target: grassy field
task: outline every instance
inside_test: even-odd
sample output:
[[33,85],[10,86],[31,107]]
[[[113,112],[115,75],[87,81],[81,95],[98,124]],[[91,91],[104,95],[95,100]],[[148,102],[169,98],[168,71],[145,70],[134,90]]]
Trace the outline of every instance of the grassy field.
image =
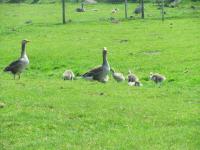
[[[0,70],[19,56],[21,47],[20,43],[22,39],[26,38],[32,41],[27,47],[27,52],[30,59],[30,65],[19,80],[14,80],[10,74],[0,72],[0,102],[5,103],[5,107],[0,109],[0,149],[4,150],[39,149],[115,149],[160,150],[200,150],[200,47],[200,3],[185,3],[176,8],[166,8],[166,22],[160,22],[160,11],[151,4],[146,5],[146,19],[142,20],[137,17],[131,20],[123,20],[124,14],[123,5],[102,4],[86,6],[86,13],[77,13],[73,10],[79,5],[69,3],[67,7],[69,13],[67,17],[72,20],[65,25],[61,25],[61,6],[57,4],[28,5],[24,4],[0,4]],[[144,86],[139,88],[127,86],[127,82],[117,84],[110,76],[110,81],[106,84],[82,80],[64,81],[60,78],[65,69],[72,69],[76,74],[80,74],[97,65],[101,64],[102,60],[101,56],[103,46],[108,47],[108,58],[111,65],[116,70],[127,74],[129,68],[133,70],[141,79]],[[166,81],[160,88],[148,80],[149,72],[159,72],[167,77]],[[120,9],[118,14],[111,14],[111,10],[116,7]],[[137,4],[129,4],[129,16],[136,5]],[[119,23],[113,23],[109,20],[110,16],[116,18]],[[196,5],[196,10],[191,9],[191,5]],[[100,10],[93,13],[92,8]]]

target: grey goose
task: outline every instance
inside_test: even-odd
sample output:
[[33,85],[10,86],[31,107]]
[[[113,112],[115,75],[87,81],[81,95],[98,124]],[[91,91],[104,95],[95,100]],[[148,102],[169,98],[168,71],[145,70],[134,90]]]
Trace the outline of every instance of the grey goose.
[[15,78],[15,76],[18,75],[20,80],[20,74],[22,73],[29,63],[29,61],[28,57],[26,53],[26,44],[31,41],[24,39],[21,44],[22,45],[21,50],[21,55],[19,59],[15,61],[14,61],[7,66],[4,70],[4,72],[11,72],[14,76],[14,80]]
[[110,67],[109,63],[107,59],[107,49],[108,48],[104,47],[102,52],[103,54],[103,62],[101,66],[97,67],[94,68],[90,70],[84,74],[83,73],[82,77],[87,79],[96,80],[100,82],[104,82],[103,83],[107,82],[109,78],[108,79],[108,75],[110,71]]

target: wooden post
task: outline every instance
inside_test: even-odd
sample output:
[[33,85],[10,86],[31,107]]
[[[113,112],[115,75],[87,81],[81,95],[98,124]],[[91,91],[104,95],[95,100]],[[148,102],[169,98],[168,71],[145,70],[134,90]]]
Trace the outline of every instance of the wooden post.
[[64,25],[66,23],[65,16],[65,0],[62,0],[62,11],[63,23]]
[[125,0],[125,19],[129,18],[128,17],[127,10],[127,0]]
[[162,15],[162,21],[164,21],[164,0],[162,0],[162,7],[161,11]]
[[84,8],[84,2],[81,2],[81,7],[83,11]]
[[144,19],[144,0],[141,0],[141,10],[142,8],[141,18]]

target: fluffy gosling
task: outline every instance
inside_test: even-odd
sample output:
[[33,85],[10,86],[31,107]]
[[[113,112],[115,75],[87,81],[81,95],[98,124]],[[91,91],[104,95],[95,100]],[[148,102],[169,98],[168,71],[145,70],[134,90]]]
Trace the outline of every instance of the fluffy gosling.
[[123,74],[118,72],[115,72],[113,68],[111,68],[111,72],[113,77],[117,82],[121,82],[125,80],[125,78]]
[[161,83],[166,80],[166,77],[160,74],[156,73],[155,74],[151,73],[150,74],[150,79],[154,81],[156,84]]
[[66,70],[63,74],[63,79],[66,80],[73,80],[75,77],[74,73],[70,70]]
[[128,85],[131,86],[136,86],[139,87],[144,85],[139,81],[136,81],[134,82],[128,82]]
[[128,72],[128,82],[132,82],[139,81],[138,77],[134,74],[130,72],[132,71],[130,69]]

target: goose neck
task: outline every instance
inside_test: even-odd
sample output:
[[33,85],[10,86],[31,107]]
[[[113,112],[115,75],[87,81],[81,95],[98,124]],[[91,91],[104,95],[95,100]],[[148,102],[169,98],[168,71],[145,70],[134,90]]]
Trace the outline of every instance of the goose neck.
[[22,43],[21,55],[21,59],[22,58],[26,56],[26,44],[24,43]]
[[103,65],[108,65],[107,56],[104,52],[103,57]]

